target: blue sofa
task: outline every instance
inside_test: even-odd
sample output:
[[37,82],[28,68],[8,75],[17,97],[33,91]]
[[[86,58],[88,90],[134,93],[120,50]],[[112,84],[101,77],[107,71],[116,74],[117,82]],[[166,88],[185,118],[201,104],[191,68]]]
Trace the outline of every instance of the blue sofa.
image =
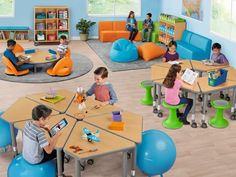
[[115,62],[130,62],[138,60],[138,50],[136,46],[128,40],[123,38],[120,39],[115,41],[112,46],[110,53],[110,59]]
[[177,51],[181,59],[190,59],[199,60],[210,59],[210,55],[211,51],[212,40],[205,37],[192,32],[190,31],[186,30],[183,32],[182,39],[183,40],[177,40]]

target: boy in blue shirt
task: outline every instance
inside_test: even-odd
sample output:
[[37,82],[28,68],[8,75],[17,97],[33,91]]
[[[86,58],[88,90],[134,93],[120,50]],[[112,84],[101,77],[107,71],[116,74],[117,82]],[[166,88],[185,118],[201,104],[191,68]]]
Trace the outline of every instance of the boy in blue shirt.
[[31,59],[24,60],[24,58],[22,56],[16,57],[14,53],[13,54],[14,47],[15,49],[16,42],[14,40],[10,39],[7,42],[7,48],[4,53],[4,56],[9,59],[14,66],[15,66],[18,71],[29,69],[33,69],[34,66],[33,65],[28,63],[30,60]]
[[151,13],[147,13],[147,18],[143,21],[143,25],[144,29],[142,31],[142,42],[146,42],[145,35],[146,32],[148,32],[148,37],[147,41],[150,42],[151,40],[151,36],[153,28],[153,21],[151,19],[152,15]]

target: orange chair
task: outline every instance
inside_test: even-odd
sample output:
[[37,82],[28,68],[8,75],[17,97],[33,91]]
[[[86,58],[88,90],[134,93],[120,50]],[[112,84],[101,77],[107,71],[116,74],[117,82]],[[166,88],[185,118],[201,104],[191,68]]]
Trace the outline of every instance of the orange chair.
[[5,72],[5,74],[9,75],[13,75],[18,76],[25,75],[29,73],[29,69],[20,71],[18,71],[9,59],[4,56],[2,58],[3,62],[6,67]]
[[65,57],[61,59],[60,59],[53,68],[50,68],[47,70],[47,74],[51,76],[65,76],[70,75],[72,71],[73,63],[72,59],[69,57]]
[[71,51],[69,47],[65,56],[66,57],[71,57]]
[[15,46],[14,50],[13,51],[14,54],[19,53],[20,53],[24,52],[24,48],[19,44],[17,43]]

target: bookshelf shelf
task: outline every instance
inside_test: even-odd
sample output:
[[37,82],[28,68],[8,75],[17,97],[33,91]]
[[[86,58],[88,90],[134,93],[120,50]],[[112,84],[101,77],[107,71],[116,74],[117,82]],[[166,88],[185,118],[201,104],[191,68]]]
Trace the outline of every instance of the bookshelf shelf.
[[168,45],[171,40],[178,40],[182,38],[182,34],[183,32],[186,28],[186,23],[185,19],[184,19],[174,16],[166,14],[161,14],[160,17],[159,37],[159,41],[165,44],[166,45]]
[[51,42],[49,43],[55,42],[59,42],[59,39],[61,35],[66,35],[69,42],[69,29],[70,23],[69,8],[66,6],[37,6],[35,7],[34,8],[34,42],[36,46],[40,43],[44,43]]
[[0,42],[5,42],[9,39],[13,39],[17,41],[29,41],[29,27],[11,26],[4,26],[0,27]]

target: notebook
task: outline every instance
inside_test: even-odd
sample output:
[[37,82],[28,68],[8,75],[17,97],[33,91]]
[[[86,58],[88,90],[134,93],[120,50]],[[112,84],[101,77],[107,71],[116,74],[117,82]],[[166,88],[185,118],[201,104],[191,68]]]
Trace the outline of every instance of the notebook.
[[53,98],[46,98],[46,96],[39,98],[42,100],[50,103],[55,104],[65,99],[65,97],[60,95],[57,95]]

